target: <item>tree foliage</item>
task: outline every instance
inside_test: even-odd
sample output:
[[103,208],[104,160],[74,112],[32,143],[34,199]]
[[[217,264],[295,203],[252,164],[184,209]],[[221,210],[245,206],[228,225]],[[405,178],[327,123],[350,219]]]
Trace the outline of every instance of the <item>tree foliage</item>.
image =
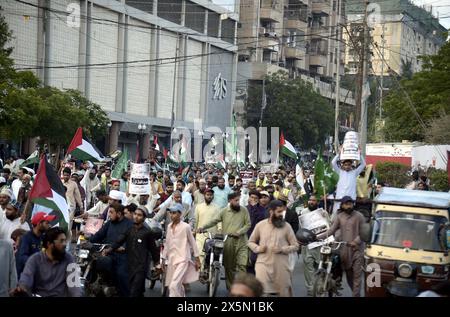
[[53,145],[68,145],[78,127],[83,127],[84,133],[94,138],[98,138],[105,134],[109,120],[105,112],[96,104],[91,102],[78,91],[74,90],[60,90],[56,88],[43,86],[40,81],[31,71],[16,71],[11,57],[12,49],[8,44],[12,37],[12,33],[10,32],[3,16],[0,13],[0,120],[2,124],[0,128],[0,136],[7,139],[16,140],[27,137],[39,137],[42,143],[47,143]]
[[[334,127],[334,109],[327,100],[314,90],[311,84],[306,82],[299,78],[293,79],[289,79],[285,73],[279,72],[266,77],[265,82],[265,88],[267,99],[267,105],[263,113],[262,126],[279,127],[284,134],[286,139],[295,144],[299,144],[302,149],[310,149],[323,143],[327,135],[331,135]],[[258,127],[261,111],[262,89],[261,85],[250,86],[248,95],[246,117],[248,126]]]
[[408,174],[410,167],[406,165],[394,162],[380,162],[376,164],[376,170],[378,182],[383,182],[389,184],[390,187],[394,187],[403,188],[409,183],[410,179]]
[[[405,78],[400,81],[401,88],[393,89],[384,102],[385,127],[384,131],[387,141],[397,142],[402,140],[421,141],[425,139],[428,128],[434,119],[450,114],[450,42],[446,42],[437,55],[431,56],[422,56],[423,64],[423,70],[414,74],[411,79]],[[410,97],[413,105],[421,119],[427,126],[425,129],[422,127],[414,111],[409,103],[405,91]]]

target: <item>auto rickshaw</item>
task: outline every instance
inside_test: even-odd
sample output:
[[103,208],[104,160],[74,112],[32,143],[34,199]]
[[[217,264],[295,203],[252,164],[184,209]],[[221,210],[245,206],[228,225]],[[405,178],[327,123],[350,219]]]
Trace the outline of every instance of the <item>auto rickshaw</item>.
[[365,249],[365,297],[413,297],[426,290],[430,290],[433,286],[449,280],[450,259],[449,255],[450,241],[450,225],[449,221],[450,203],[450,193],[401,189],[385,187],[374,200],[373,207],[370,238]]

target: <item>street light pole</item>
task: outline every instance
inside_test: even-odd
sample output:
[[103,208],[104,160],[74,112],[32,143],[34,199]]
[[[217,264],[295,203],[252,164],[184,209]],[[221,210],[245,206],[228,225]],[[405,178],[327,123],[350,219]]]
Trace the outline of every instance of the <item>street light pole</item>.
[[139,135],[139,158],[138,163],[142,162],[143,152],[143,146],[142,142],[144,133],[147,127],[145,124],[140,124],[138,125]]

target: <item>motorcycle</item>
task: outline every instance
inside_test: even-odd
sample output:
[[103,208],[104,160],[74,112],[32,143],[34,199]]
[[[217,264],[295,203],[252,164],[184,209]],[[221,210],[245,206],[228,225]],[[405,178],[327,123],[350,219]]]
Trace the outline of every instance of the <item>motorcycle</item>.
[[[161,285],[161,296],[164,297],[167,295],[167,288],[165,285],[166,270],[162,269],[157,269],[155,266],[153,261],[150,261],[150,268],[149,273],[147,277],[150,281],[150,289],[154,289],[154,287],[157,281],[160,281]],[[159,223],[152,219],[147,219],[146,221],[149,226],[152,230],[156,236],[155,237],[156,241],[156,245],[160,251],[160,255],[163,254],[165,240],[164,223]],[[161,266],[164,267],[163,261],[161,259]]]
[[215,234],[213,237],[209,231],[208,233],[208,237],[205,242],[204,245],[205,258],[202,269],[203,275],[203,279],[206,283],[206,287],[209,297],[215,297],[220,281],[220,275],[221,269],[223,265],[223,255],[224,245],[229,235]]
[[80,236],[76,249],[76,261],[81,270],[80,275],[81,287],[84,291],[85,296],[90,297],[112,297],[117,295],[117,290],[110,278],[108,278],[105,274],[94,269],[98,258],[102,255],[103,250],[107,249],[110,245],[106,244],[101,244],[86,242],[84,242],[83,236]]
[[297,235],[297,239],[301,244],[306,245],[313,243],[319,243],[320,249],[320,261],[314,277],[312,294],[313,292],[313,297],[329,297],[340,296],[342,274],[340,261],[339,248],[343,245],[347,245],[347,242],[336,242],[332,236],[324,240],[317,240],[316,236],[312,231],[305,229],[300,229]]
[[346,245],[346,242],[341,242],[329,241],[320,247],[320,260],[318,268],[315,275],[313,287],[313,297],[332,297],[340,295],[339,291],[341,289],[341,280],[342,274],[340,266],[340,256],[338,252],[341,245]]

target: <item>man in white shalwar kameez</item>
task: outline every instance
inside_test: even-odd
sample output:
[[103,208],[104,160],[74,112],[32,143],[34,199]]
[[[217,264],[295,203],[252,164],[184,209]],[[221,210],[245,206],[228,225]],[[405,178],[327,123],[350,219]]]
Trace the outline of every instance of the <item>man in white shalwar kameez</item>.
[[[167,263],[166,285],[169,291],[169,297],[185,297],[185,290],[183,284],[188,284],[198,280],[200,264],[199,253],[194,236],[193,236],[190,225],[181,220],[181,215],[185,208],[180,204],[176,204],[168,208],[170,214],[171,222],[168,227],[165,246],[162,256],[163,261]],[[193,255],[195,258],[195,264],[192,260]]]

